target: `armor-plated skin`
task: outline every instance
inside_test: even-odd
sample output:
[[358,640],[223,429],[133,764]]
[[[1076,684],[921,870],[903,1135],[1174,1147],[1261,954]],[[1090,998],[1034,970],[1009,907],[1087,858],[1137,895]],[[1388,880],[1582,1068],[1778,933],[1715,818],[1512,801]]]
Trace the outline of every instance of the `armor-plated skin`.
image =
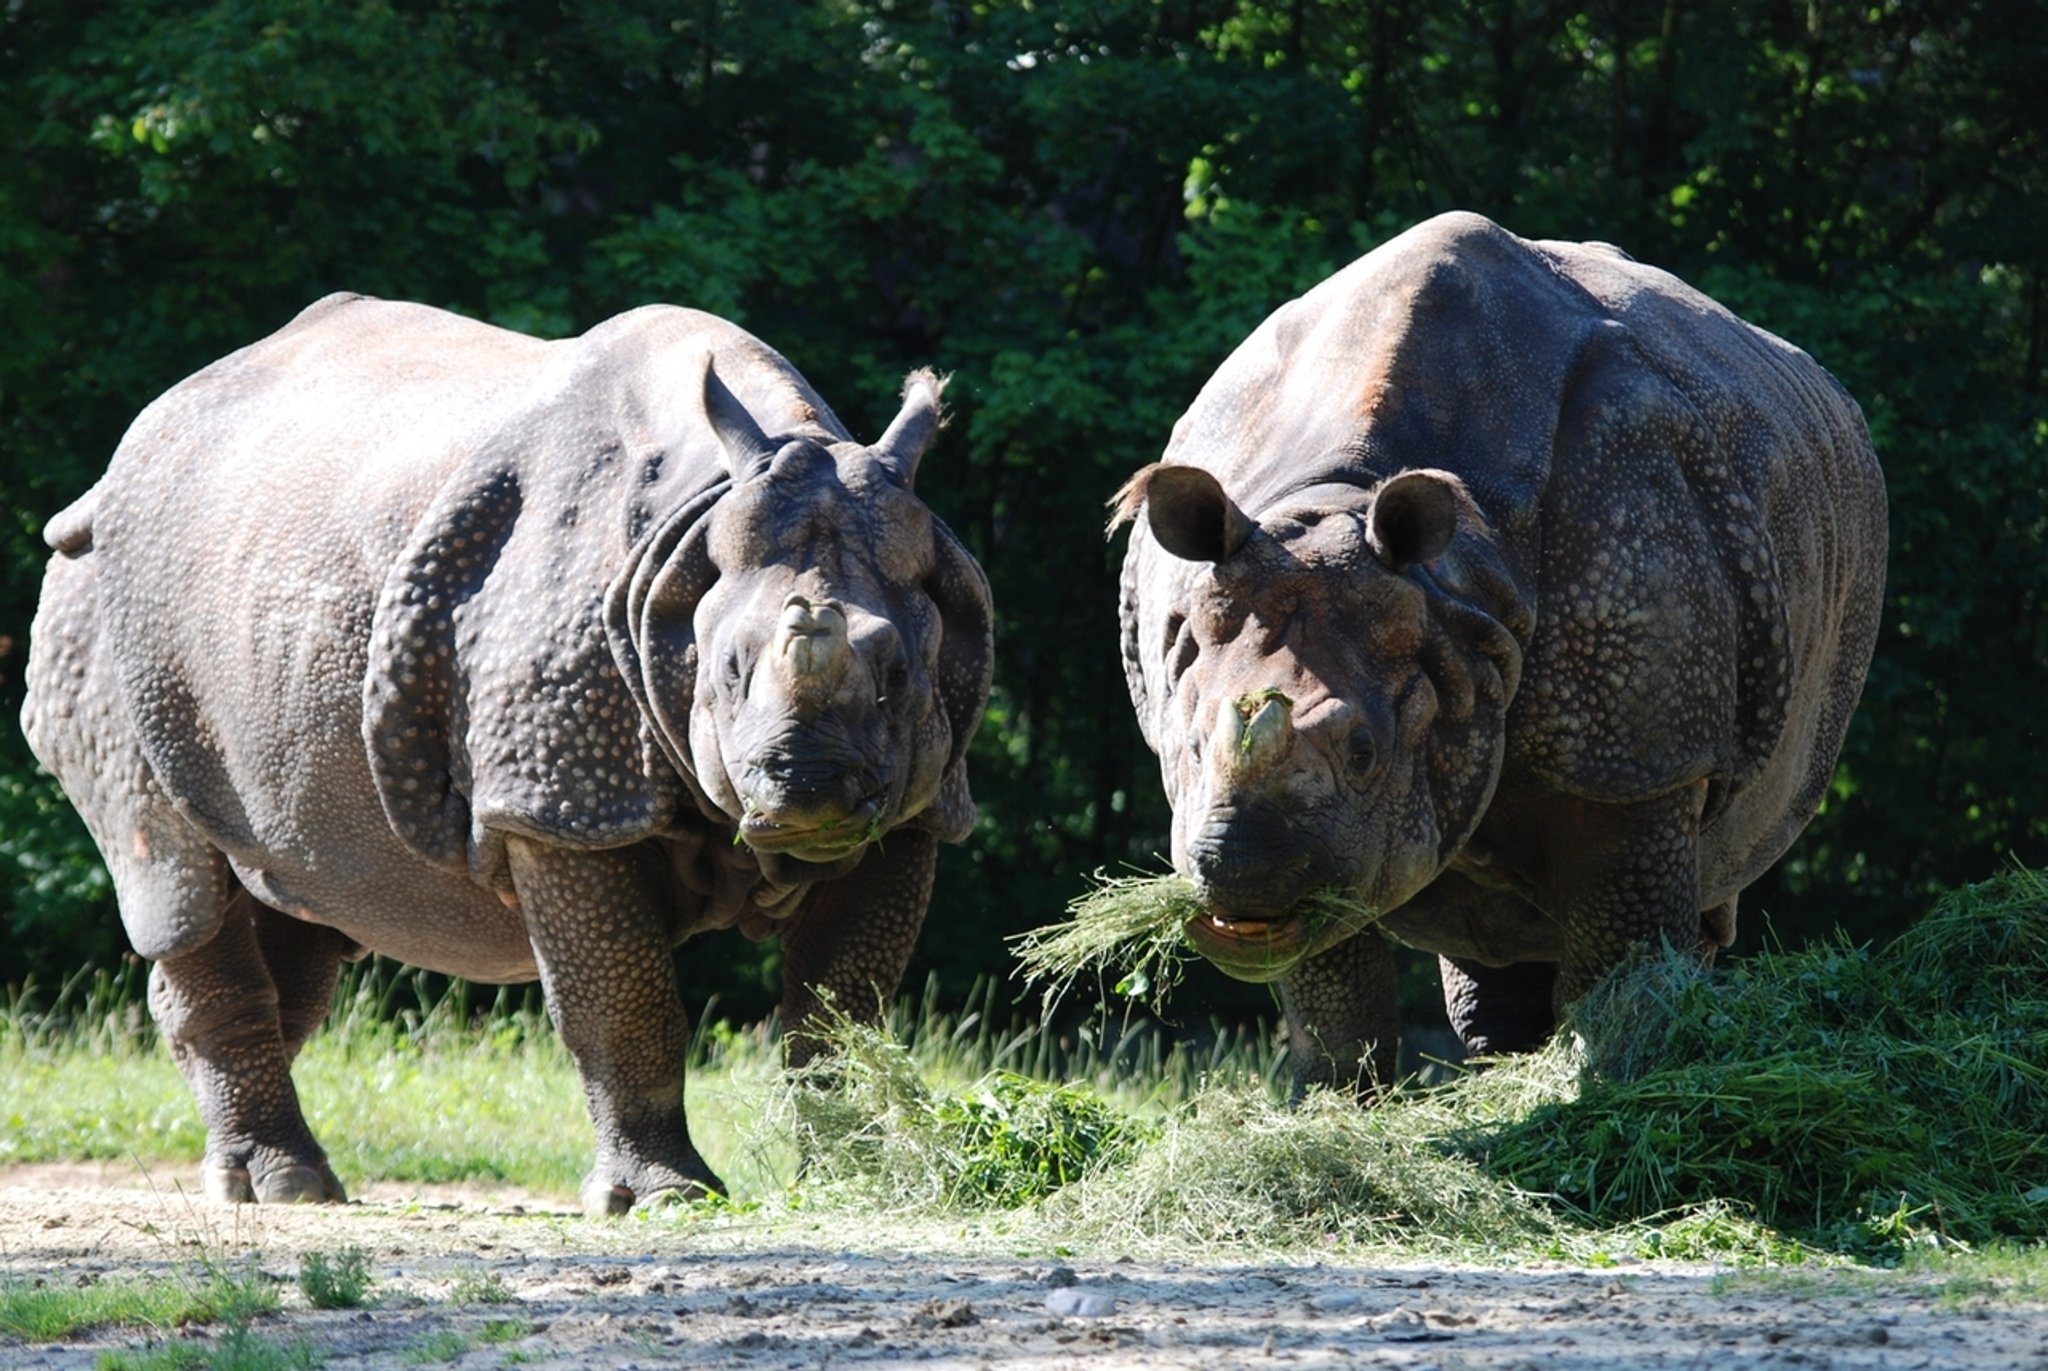
[[138,418],[99,485],[45,530],[55,549],[34,629],[24,726],[39,758],[61,779],[108,861],[129,940],[153,967],[149,1002],[207,1122],[206,1189],[221,1200],[341,1199],[342,1190],[301,1116],[288,1067],[326,1008],[340,960],[370,951],[481,982],[539,979],[583,1078],[599,1149],[582,1198],[594,1213],[720,1184],[690,1143],[681,1099],[687,1024],[673,980],[672,949],[691,934],[724,927],[783,938],[791,1057],[804,1060],[821,989],[858,1015],[894,991],[926,912],[938,840],[960,841],[974,821],[963,760],[989,691],[991,607],[980,568],[912,491],[917,460],[939,424],[939,381],[923,371],[906,380],[903,411],[873,447],[858,445],[787,361],[736,327],[693,310],[648,306],[563,342],[541,342],[420,306],[337,295],[169,391]]
[[1139,472],[1117,497],[1117,521],[1136,520],[1123,574],[1123,652],[1132,698],[1173,807],[1173,859],[1208,911],[1188,928],[1197,946],[1227,972],[1280,982],[1300,1079],[1373,1089],[1391,1078],[1396,1025],[1390,946],[1350,925],[1311,926],[1296,910],[1308,890],[1337,885],[1374,910],[1392,938],[1440,955],[1453,1024],[1475,1053],[1532,1047],[1605,971],[1663,939],[1706,957],[1732,940],[1736,895],[1783,853],[1819,806],[1866,672],[1878,624],[1887,544],[1883,483],[1858,407],[1809,356],[1608,245],[1526,241],[1461,212],[1419,224],[1276,312],[1227,359],[1178,424],[1162,461]]

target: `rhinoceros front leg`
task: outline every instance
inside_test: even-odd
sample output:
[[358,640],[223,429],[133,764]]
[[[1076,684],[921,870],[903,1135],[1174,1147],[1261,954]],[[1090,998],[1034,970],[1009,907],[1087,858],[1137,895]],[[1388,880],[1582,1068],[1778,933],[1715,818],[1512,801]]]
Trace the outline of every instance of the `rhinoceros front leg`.
[[1552,835],[1552,898],[1564,930],[1564,951],[1553,992],[1558,1013],[1583,996],[1615,967],[1657,951],[1663,942],[1705,960],[1697,869],[1697,830],[1706,786],[1702,782],[1634,805],[1604,805],[1582,802],[1566,807]]
[[1439,956],[1447,1018],[1469,1055],[1492,1056],[1529,1051],[1544,1045],[1557,1025],[1553,993],[1557,975],[1556,962],[1523,962],[1496,967],[1470,958]]
[[327,1010],[345,941],[331,930],[301,923],[262,906],[239,888],[230,899],[217,934],[200,948],[156,962],[149,983],[150,1010],[191,1089],[208,1133],[201,1180],[207,1197],[222,1202],[341,1201],[346,1195],[305,1121],[290,1074],[291,1059]]
[[683,1093],[688,1024],[675,984],[670,933],[671,877],[660,855],[642,846],[583,852],[512,836],[507,842],[511,873],[542,977],[551,1018],[578,1067],[596,1136],[596,1162],[581,1186],[582,1205],[591,1214],[621,1214],[637,1201],[663,1194],[694,1196],[723,1191],[723,1184],[699,1154],[688,1136]]
[[800,1068],[828,1047],[816,1031],[826,999],[856,1022],[877,1023],[896,992],[920,932],[931,895],[937,857],[937,838],[929,832],[907,829],[889,833],[850,874],[814,887],[799,915],[781,935],[784,958],[783,1013],[786,1061]]
[[1374,931],[1350,937],[1304,960],[1279,983],[1288,1036],[1294,1098],[1298,1100],[1313,1086],[1349,1091],[1367,1103],[1394,1080],[1399,1022],[1396,957],[1392,943]]

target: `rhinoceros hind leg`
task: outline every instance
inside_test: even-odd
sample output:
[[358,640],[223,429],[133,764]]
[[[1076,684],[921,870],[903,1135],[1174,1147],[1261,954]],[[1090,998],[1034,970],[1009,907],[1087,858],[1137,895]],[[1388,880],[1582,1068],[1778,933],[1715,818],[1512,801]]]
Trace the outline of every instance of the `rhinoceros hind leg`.
[[[284,918],[260,905],[238,887],[232,895],[216,936],[192,951],[157,962],[150,977],[149,1001],[152,1014],[193,1094],[208,1133],[202,1176],[205,1194],[225,1202],[341,1201],[346,1195],[304,1119],[290,1075],[290,1060],[299,1043],[287,1048],[281,1026],[279,993],[258,934],[259,920]],[[292,984],[302,998],[305,976],[300,973]],[[331,992],[332,968],[325,979]]]
[[1556,1026],[1553,998],[1558,964],[1532,961],[1497,968],[1471,959],[1439,957],[1446,1008],[1452,1026],[1470,1055],[1499,1055],[1534,1050],[1548,1040]]
[[258,904],[255,914],[259,946],[277,994],[280,1037],[288,1062],[293,1061],[306,1041],[328,1016],[342,960],[357,948],[351,940],[334,929],[296,919]]

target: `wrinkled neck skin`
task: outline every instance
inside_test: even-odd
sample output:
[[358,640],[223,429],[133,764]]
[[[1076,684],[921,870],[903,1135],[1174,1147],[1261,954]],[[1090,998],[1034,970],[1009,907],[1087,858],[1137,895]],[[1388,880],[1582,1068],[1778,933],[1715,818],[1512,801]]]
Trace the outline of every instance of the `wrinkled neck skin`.
[[1396,908],[1436,877],[1478,826],[1502,772],[1505,718],[1534,621],[1477,510],[1468,505],[1453,545],[1428,563],[1392,570],[1368,546],[1366,492],[1324,485],[1264,512],[1243,546],[1219,562],[1172,562],[1178,585],[1162,616],[1140,629],[1158,636],[1142,652],[1159,664],[1165,694],[1154,737],[1173,814],[1172,856],[1176,871],[1193,882],[1207,914],[1188,929],[1200,950],[1228,973],[1250,980],[1272,980],[1360,926],[1307,918],[1302,897],[1333,887],[1377,913]]
[[770,889],[756,901],[852,870],[872,841],[931,806],[938,793],[953,738],[934,678],[942,625],[923,587],[934,563],[932,519],[921,503],[890,481],[856,445],[792,444],[765,474],[738,484],[712,513],[705,548],[716,578],[694,606],[694,698],[683,752],[702,799],[757,863]]

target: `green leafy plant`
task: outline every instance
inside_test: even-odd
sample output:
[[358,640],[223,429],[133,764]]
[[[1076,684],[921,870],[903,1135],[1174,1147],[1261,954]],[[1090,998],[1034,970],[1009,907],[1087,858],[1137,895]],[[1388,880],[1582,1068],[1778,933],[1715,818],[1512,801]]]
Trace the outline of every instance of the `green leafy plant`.
[[435,1331],[405,1349],[402,1360],[409,1365],[430,1365],[456,1360],[471,1348],[471,1340],[461,1332],[452,1328],[444,1328]]
[[498,1274],[475,1268],[465,1268],[459,1272],[451,1284],[446,1297],[449,1303],[457,1306],[478,1305],[498,1305],[512,1302],[514,1294]]
[[373,1283],[368,1256],[361,1247],[349,1246],[332,1255],[317,1250],[301,1255],[297,1284],[311,1306],[318,1309],[358,1308],[367,1301]]

